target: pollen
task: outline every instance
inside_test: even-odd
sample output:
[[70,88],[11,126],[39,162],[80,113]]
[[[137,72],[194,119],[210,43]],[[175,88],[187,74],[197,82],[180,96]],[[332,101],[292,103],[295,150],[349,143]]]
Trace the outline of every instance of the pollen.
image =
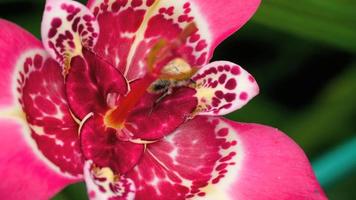
[[171,61],[164,67],[163,68],[161,73],[162,73],[161,77],[162,79],[166,79],[183,80],[189,79],[196,71],[196,68],[194,68],[185,60],[181,58],[176,58]]
[[105,178],[110,182],[114,182],[119,179],[118,178],[117,175],[115,175],[113,171],[108,167],[101,168],[97,167],[93,167],[93,171],[95,176],[99,178]]

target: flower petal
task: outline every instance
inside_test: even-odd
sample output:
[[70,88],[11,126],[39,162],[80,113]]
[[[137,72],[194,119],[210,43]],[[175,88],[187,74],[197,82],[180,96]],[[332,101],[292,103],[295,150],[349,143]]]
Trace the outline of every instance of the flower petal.
[[[237,136],[228,130],[229,126],[223,123],[217,124],[219,120],[212,121],[212,119],[202,117],[198,117],[180,126],[173,134],[167,136],[159,142],[153,144],[149,144],[139,164],[131,171],[126,176],[134,181],[136,188],[136,199],[154,199],[158,200],[169,199],[186,199],[207,196],[202,189],[206,187],[210,187],[224,177],[228,170],[232,170],[238,166],[236,162],[240,156],[240,147],[237,140]],[[215,198],[219,200],[225,198]],[[149,197],[146,196],[149,192]]]
[[172,134],[166,137],[163,141],[149,145],[140,163],[125,176],[133,181],[136,187],[136,200],[147,199],[184,199],[189,198],[209,200],[224,199],[306,199],[326,199],[319,185],[316,180],[309,163],[302,150],[286,136],[275,129],[259,125],[238,123],[217,118],[198,117],[183,125]]
[[[322,189],[317,181],[310,164],[302,149],[285,134],[274,128],[256,124],[247,124],[232,122],[234,121],[224,120],[238,135],[242,149],[241,162],[239,169],[227,176],[227,180],[218,186],[218,188],[226,188],[225,193],[236,199],[250,199],[252,200],[263,199],[327,199]],[[225,184],[230,182],[232,184]]]
[[109,168],[102,168],[95,166],[91,160],[86,162],[84,168],[84,175],[89,198],[91,200],[117,199],[124,200],[133,200],[135,196],[134,192],[135,188],[133,181],[122,176],[115,175],[113,171]]
[[30,135],[30,131],[26,123],[25,116],[18,101],[20,88],[15,87],[25,80],[25,76],[18,73],[18,70],[24,68],[21,62],[24,53],[36,49],[42,49],[40,41],[19,27],[7,21],[0,19],[0,67],[0,73],[1,77],[0,84],[1,88],[0,93],[0,134],[1,138],[0,143],[0,168],[1,172],[0,193],[1,198],[10,199],[48,199],[61,189],[66,185],[75,181],[73,178],[69,178],[43,156],[36,146]]
[[27,200],[36,199],[43,200],[51,198],[54,194],[58,192],[67,185],[76,181],[75,179],[66,176],[60,172],[42,156],[40,152],[34,150],[37,148],[30,137],[30,131],[25,124],[13,119],[0,119],[0,133],[1,137],[0,162],[1,178],[0,187],[0,197],[6,199],[22,199]]
[[[116,105],[117,99],[128,92],[128,84],[124,76],[115,68],[103,61],[102,59],[91,52],[83,49],[83,57],[77,56],[72,59],[71,68],[67,77],[66,78],[66,93],[71,110],[76,117],[83,119],[89,112],[101,113],[106,112],[109,108],[110,104]],[[108,102],[111,94],[114,97],[113,102]]]
[[195,90],[186,87],[177,89],[159,101],[157,99],[161,97],[150,99],[149,94],[142,98],[143,101],[139,104],[127,119],[128,129],[134,135],[134,139],[152,140],[156,140],[161,138],[171,133],[179,126],[187,120],[192,112],[196,109],[197,103],[195,96]]
[[136,144],[126,141],[119,141],[116,130],[105,127],[102,116],[94,115],[93,117],[86,121],[82,129],[81,134],[81,141],[82,151],[87,160],[92,160],[97,165],[101,167],[108,167],[116,172],[121,174],[125,173],[130,170],[135,166],[140,159],[144,150],[144,145],[140,144]]
[[75,1],[69,0],[47,0],[43,17],[41,28],[41,33],[44,46],[53,58],[63,66],[65,71],[69,70],[69,66],[71,58],[78,55],[81,55],[83,47],[90,49],[94,46],[99,32],[99,28],[97,22],[91,12],[83,5]]
[[196,4],[199,9],[203,13],[203,17],[207,22],[212,39],[212,50],[221,42],[244,25],[253,15],[260,4],[261,0],[226,0],[222,1],[208,0],[192,0],[192,2]]
[[16,70],[16,64],[17,60],[21,55],[25,51],[34,48],[41,48],[41,44],[39,40],[38,40],[27,32],[23,30],[16,25],[2,19],[0,19],[0,51],[1,49],[0,58],[0,74],[1,78],[0,85],[1,88],[0,93],[0,109],[5,109],[16,104],[17,104],[16,91],[11,83],[15,82],[14,74]]
[[[129,80],[133,80],[142,76],[147,70],[146,58],[152,47],[160,40],[164,39],[174,43],[178,43],[176,51],[178,55],[187,61],[190,65],[199,67],[207,63],[210,56],[208,54],[210,47],[211,40],[207,25],[202,17],[202,14],[194,4],[187,0],[180,1],[170,0],[161,1],[159,0],[136,0],[116,1],[90,0],[88,6],[97,18],[101,32],[94,51],[108,60],[111,64],[115,66],[127,76]],[[193,22],[197,29],[188,29]]]
[[65,90],[61,66],[54,60],[42,49],[33,49],[24,53],[18,61],[17,67],[19,71],[16,72],[18,77],[16,86],[20,102],[23,110],[26,115],[26,119],[31,131],[31,136],[35,141],[41,151],[49,160],[55,164],[64,172],[77,176],[82,174],[82,157],[80,151],[79,145],[78,128],[79,126],[73,118],[66,99]]
[[246,71],[239,66],[233,63],[225,61],[218,61],[209,64],[200,69],[192,78],[196,85],[196,96],[198,100],[199,107],[198,110],[200,115],[224,115],[234,111],[240,108],[246,104],[255,96],[258,94],[259,90],[258,86],[254,78]]

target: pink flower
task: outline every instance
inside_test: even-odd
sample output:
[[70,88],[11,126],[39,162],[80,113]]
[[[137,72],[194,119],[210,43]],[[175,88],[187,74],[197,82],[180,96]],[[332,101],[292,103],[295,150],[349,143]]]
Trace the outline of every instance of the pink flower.
[[90,199],[243,199],[326,199],[302,150],[285,135],[276,129],[261,125],[238,123],[219,117],[242,107],[258,93],[259,89],[253,77],[238,65],[225,61],[208,63],[214,49],[221,41],[241,27],[252,16],[259,4],[260,0],[227,0],[223,1],[201,0],[95,0],[89,0],[87,7],[70,0],[47,0],[42,23],[42,43],[25,31],[10,22],[0,19],[0,72],[1,76],[0,123],[1,140],[0,155],[0,196],[6,199],[48,199],[68,184],[85,180]]

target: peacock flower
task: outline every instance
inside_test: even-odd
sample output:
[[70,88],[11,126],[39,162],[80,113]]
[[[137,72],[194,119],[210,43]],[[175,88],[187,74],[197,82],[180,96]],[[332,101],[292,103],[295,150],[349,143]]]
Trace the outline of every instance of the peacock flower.
[[206,199],[326,199],[302,150],[285,135],[276,129],[256,124],[237,123],[219,117],[240,108],[259,93],[259,88],[254,78],[246,71],[234,63],[223,61],[208,63],[214,49],[221,41],[241,27],[252,16],[259,4],[260,0],[226,0],[222,1],[200,0],[90,0],[86,6],[72,0],[47,0],[41,28],[42,43],[21,28],[4,20],[0,20],[0,78],[0,123],[1,142],[0,153],[0,196],[7,199],[48,199],[68,184],[85,180],[89,199],[143,199],[147,200]]

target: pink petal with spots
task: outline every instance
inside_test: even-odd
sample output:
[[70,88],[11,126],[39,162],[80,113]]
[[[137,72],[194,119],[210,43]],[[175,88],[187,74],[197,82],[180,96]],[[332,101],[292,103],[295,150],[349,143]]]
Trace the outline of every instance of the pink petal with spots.
[[[210,188],[226,176],[227,177],[228,170],[233,170],[237,168],[238,164],[237,162],[241,156],[240,147],[237,135],[230,131],[228,125],[214,118],[197,117],[181,126],[171,134],[167,136],[157,143],[149,144],[141,160],[135,168],[126,174],[126,177],[132,179],[137,189],[136,196],[136,200],[141,200],[186,199],[203,197],[203,200]],[[217,199],[225,199],[223,198],[214,198]]]
[[81,143],[82,151],[87,160],[92,160],[97,165],[101,167],[109,167],[117,173],[122,174],[132,169],[133,166],[135,166],[141,157],[144,150],[144,145],[140,144],[136,144],[126,141],[120,140],[119,134],[115,129],[105,128],[102,116],[94,115],[94,117],[89,119],[84,125],[81,132]]
[[[97,18],[101,30],[98,41],[94,49],[96,53],[105,58],[127,76],[130,81],[143,76],[147,70],[147,56],[151,48],[160,40],[164,39],[174,44],[176,46],[171,50],[175,52],[176,56],[185,59],[190,65],[198,67],[207,63],[209,55],[209,46],[211,42],[208,27],[203,18],[196,5],[186,0],[182,1],[136,0],[110,1],[98,0],[90,0],[87,5]],[[186,30],[191,23],[195,23],[197,30]]]
[[127,120],[127,127],[134,136],[133,140],[134,139],[155,140],[162,138],[166,135],[170,134],[179,126],[186,121],[197,106],[197,102],[195,96],[195,90],[190,88],[179,88],[174,91],[169,95],[160,100],[156,97],[153,98],[149,95],[144,96],[142,100],[138,106],[134,109],[130,115]]
[[0,58],[0,74],[1,78],[0,85],[1,88],[0,93],[0,109],[5,109],[17,103],[17,99],[15,95],[16,92],[13,85],[15,82],[16,65],[20,56],[24,51],[29,50],[35,48],[42,48],[40,42],[33,36],[16,25],[2,19],[0,19],[0,51],[1,49]]
[[30,133],[26,125],[18,120],[10,119],[0,119],[0,134],[1,138],[0,159],[0,169],[1,173],[0,178],[0,199],[18,200],[16,199],[30,200],[34,199],[43,200],[49,199],[67,185],[76,181],[75,180],[64,176],[64,175],[55,169],[56,168],[42,158],[41,153],[34,150],[35,146],[30,138]]
[[199,9],[203,14],[204,19],[206,20],[209,27],[209,32],[211,32],[212,42],[212,50],[221,42],[244,25],[253,15],[260,4],[261,0],[226,0],[222,1],[208,0],[192,0],[192,3],[195,3]]
[[116,106],[117,100],[121,95],[125,95],[128,91],[128,84],[125,78],[117,69],[103,61],[102,59],[91,52],[84,49],[83,53],[83,57],[79,56],[74,57],[71,62],[71,68],[66,79],[66,92],[71,111],[80,119],[82,119],[91,112],[100,113],[104,113],[112,106]]
[[18,68],[18,83],[17,87],[19,92],[18,96],[23,110],[26,115],[26,119],[30,128],[31,136],[35,141],[38,147],[45,156],[48,159],[59,167],[61,171],[76,176],[82,174],[82,157],[79,146],[78,128],[79,126],[74,120],[69,109],[65,93],[65,89],[61,66],[54,60],[43,50],[31,50],[23,53],[23,57],[19,63]]
[[196,96],[198,100],[200,115],[224,115],[232,112],[240,108],[246,104],[259,93],[259,88],[254,78],[249,73],[239,66],[233,63],[225,61],[218,61],[209,64],[200,69],[192,78],[196,85]]
[[227,199],[307,199],[326,199],[322,190],[316,180],[309,163],[302,150],[286,136],[275,129],[259,125],[238,123],[211,117],[198,117],[183,125],[162,141],[148,145],[143,157],[137,166],[124,176],[133,181],[136,188],[136,200],[187,199],[202,199],[206,200]]
[[[2,22],[4,28],[1,33],[1,38],[6,40],[1,42],[1,49],[5,49],[3,55],[6,62],[3,66],[7,71],[3,72],[5,77],[1,83],[3,85],[7,84],[8,86],[3,88],[9,88],[12,93],[4,94],[4,98],[11,98],[14,106],[0,111],[0,116],[7,116],[11,115],[24,116],[23,112],[26,112],[26,119],[30,126],[31,137],[36,141],[37,146],[43,154],[63,172],[69,173],[75,176],[82,173],[82,167],[80,150],[77,141],[77,130],[78,126],[72,118],[67,106],[64,90],[63,78],[61,74],[61,67],[52,59],[48,55],[42,47],[40,42],[26,32],[7,22]],[[17,35],[16,39],[5,39],[10,35]],[[7,80],[6,77],[12,77],[13,80]],[[7,49],[13,49],[13,52],[8,52]],[[2,58],[0,62],[4,62]]]
[[44,46],[51,56],[59,62],[67,71],[69,66],[70,60],[73,56],[81,55],[82,49],[84,47],[90,49],[95,45],[99,32],[97,21],[91,12],[83,5],[75,1],[69,0],[47,0],[43,17],[41,28],[41,33]]
[[112,200],[116,199],[123,200],[133,200],[135,196],[135,186],[132,180],[125,178],[123,175],[115,177],[115,175],[111,169],[107,168],[101,168],[94,165],[92,161],[86,161],[84,168],[84,176],[86,183],[88,194],[90,200],[105,200],[103,199]]
[[0,18],[0,49],[2,53],[0,55],[0,63],[1,67],[0,71],[1,77],[0,84],[1,88],[0,95],[0,133],[1,137],[0,158],[1,181],[0,186],[0,196],[4,199],[47,199],[51,197],[66,185],[75,181],[73,178],[68,178],[54,165],[45,159],[34,143],[29,129],[25,122],[25,118],[18,100],[22,101],[20,95],[22,88],[18,86],[25,81],[25,74],[18,71],[29,72],[34,64],[37,66],[39,62],[39,58],[26,62],[25,53],[37,50],[43,52],[41,42],[27,32],[15,25]]

